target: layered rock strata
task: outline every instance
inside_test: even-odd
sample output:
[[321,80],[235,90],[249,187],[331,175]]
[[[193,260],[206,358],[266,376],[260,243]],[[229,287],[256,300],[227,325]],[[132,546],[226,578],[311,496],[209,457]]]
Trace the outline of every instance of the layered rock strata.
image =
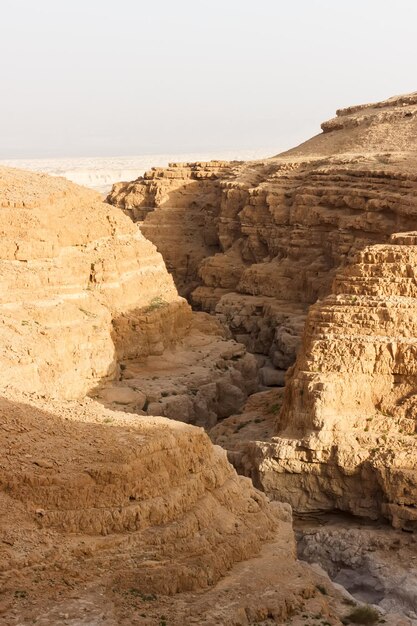
[[[156,168],[141,177],[142,185],[120,183],[115,184],[108,198],[109,202],[121,207],[135,222],[139,221],[144,235],[152,241],[157,239],[159,250],[163,255],[168,269],[175,277],[177,287],[181,295],[189,295],[199,282],[198,269],[201,261],[219,250],[217,224],[222,196],[221,180],[225,177],[232,176],[239,164],[214,161],[209,163],[201,163],[171,164],[169,169]],[[163,210],[163,220],[155,211],[155,206]]]
[[312,307],[307,318],[302,349],[289,379],[282,408],[278,413],[272,437],[261,442],[249,436],[242,442],[233,442],[233,423],[232,418],[213,431],[213,438],[222,442],[233,451],[232,458],[243,473],[251,474],[269,495],[289,502],[299,511],[339,509],[370,518],[386,517],[397,527],[412,529],[416,527],[417,477],[415,462],[417,451],[415,401],[417,391],[415,366],[417,293],[414,269],[417,263],[417,232],[392,235],[391,243],[367,247],[359,253],[355,262],[336,276],[332,294]]
[[[413,167],[417,146],[417,95],[411,94],[376,104],[340,110],[335,119],[323,124],[323,133],[295,149],[266,161],[245,163],[204,163],[173,165],[166,169],[155,169],[135,181],[116,185],[107,200],[140,221],[143,232],[154,242],[165,258],[178,286],[196,307],[225,316],[232,332],[250,348],[269,357],[270,362],[282,362],[282,350],[278,347],[273,332],[265,333],[265,329],[281,325],[280,316],[284,314],[286,327],[291,326],[291,333],[300,335],[299,310],[328,294],[337,268],[343,266],[368,244],[387,242],[392,232],[413,230],[416,211],[417,181]],[[285,346],[285,367],[295,359],[296,347]],[[210,240],[211,250],[199,244],[206,236]],[[185,251],[191,246],[198,246],[199,254]]]
[[[414,275],[417,258],[417,233],[393,235],[391,245],[368,246],[358,256],[356,262],[336,277],[332,295],[313,307],[308,315],[303,348],[288,386],[287,395],[279,420],[278,430],[300,440],[295,444],[283,439],[282,445],[286,448],[282,467],[296,465],[303,474],[305,461],[305,493],[312,490],[307,484],[312,478],[315,492],[322,494],[309,499],[309,506],[326,506],[326,500],[333,506],[371,517],[382,514],[389,518],[395,526],[414,527],[416,522],[417,480],[415,461],[417,451],[415,410],[416,384],[415,362],[417,294]],[[295,487],[297,471],[290,471],[290,481]],[[341,494],[340,481],[346,486]]]
[[[294,615],[320,613],[337,624],[341,608],[336,593],[324,599],[316,587],[318,578],[296,562],[289,506],[272,503],[229,465],[224,451],[212,445],[204,431],[181,422],[108,410],[102,404],[82,396],[104,380],[117,379],[107,392],[120,393],[120,375],[139,362],[185,349],[199,351],[192,342],[201,330],[185,300],[179,296],[160,256],[132,221],[95,194],[60,179],[1,168],[0,177],[1,244],[0,249],[0,452],[0,622],[7,624],[36,623],[40,625],[98,623],[110,625],[191,624],[195,618],[204,624],[248,624],[264,619],[286,619]],[[214,362],[234,362],[237,374],[246,357],[242,347],[219,336],[218,324],[205,320],[201,326],[223,346]],[[218,371],[224,385],[228,380],[224,371]],[[249,377],[257,374],[248,364]],[[180,344],[190,333],[189,344]],[[270,551],[261,547],[269,540]],[[268,583],[270,569],[276,572]],[[263,587],[256,584],[258,572]]]
[[[302,350],[295,368],[288,373],[286,399],[271,442],[244,444],[245,432],[251,441],[248,415],[262,424],[271,412],[270,407],[235,415],[213,429],[212,438],[226,444],[240,471],[252,476],[270,495],[288,500],[298,510],[338,508],[366,516],[387,516],[396,526],[413,527],[416,498],[414,466],[414,426],[412,402],[415,389],[413,362],[414,235],[392,236],[414,230],[417,211],[417,94],[410,94],[374,104],[341,109],[333,120],[322,124],[322,133],[294,149],[265,161],[239,164],[196,164],[151,171],[145,178],[117,187],[108,200],[130,213],[136,197],[152,187],[151,212],[141,216],[144,225],[162,223],[169,214],[171,220],[170,244],[182,245],[181,229],[177,229],[166,192],[170,178],[178,179],[212,169],[217,192],[216,227],[218,251],[200,262],[198,269],[200,283],[189,296],[194,305],[214,313],[259,358],[262,384],[283,385],[285,371],[295,361],[308,306],[319,300],[309,313]],[[156,229],[149,236],[163,250],[163,232]],[[194,205],[204,214],[205,208],[197,196]],[[172,263],[174,278],[178,271]]]
[[[81,396],[99,380],[114,376],[120,359],[161,353],[165,348],[173,345],[186,334],[191,322],[191,312],[186,302],[178,296],[174,283],[167,272],[162,258],[134,225],[116,210],[100,201],[99,194],[82,188],[62,179],[2,168],[0,176],[1,231],[0,268],[1,275],[0,296],[2,385],[14,385],[29,391],[40,391],[72,398]],[[153,306],[156,301],[163,306]]]

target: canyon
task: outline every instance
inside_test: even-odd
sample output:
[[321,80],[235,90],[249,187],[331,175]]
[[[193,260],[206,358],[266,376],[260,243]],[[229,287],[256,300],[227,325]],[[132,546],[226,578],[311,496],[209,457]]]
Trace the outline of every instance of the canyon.
[[[362,602],[375,604],[386,626],[409,626],[417,623],[417,580],[414,569],[417,490],[415,397],[417,215],[417,93],[343,110],[321,127],[323,132],[295,149],[266,160],[182,163],[153,169],[133,181],[116,183],[107,199],[60,177],[0,167],[1,242],[0,247],[1,467],[0,622],[7,624],[127,624],[178,626],[185,624],[327,626],[349,623],[349,614]],[[344,513],[355,522],[319,517]],[[297,551],[292,512],[296,514]]]
[[268,387],[285,387],[285,393],[269,403],[263,395],[254,410],[252,398],[247,409],[217,424],[210,432],[212,440],[226,447],[238,471],[248,476],[273,499],[284,500],[300,513],[335,509],[371,518],[386,517],[397,528],[413,529],[416,520],[415,423],[413,400],[417,391],[414,368],[415,273],[414,269],[417,180],[415,170],[417,155],[417,94],[409,94],[378,103],[339,110],[335,118],[322,124],[322,133],[296,148],[271,159],[254,162],[173,164],[166,170],[156,168],[134,182],[115,184],[108,200],[132,218],[163,255],[180,292],[198,309],[213,313],[235,339],[257,357],[263,394]]
[[[297,560],[290,506],[269,500],[228,463],[225,450],[213,445],[204,430],[185,421],[212,423],[231,414],[257,386],[256,360],[244,346],[227,337],[219,322],[204,313],[195,313],[178,292],[157,249],[120,210],[102,202],[100,195],[62,179],[2,167],[0,171],[0,209],[2,213],[0,315],[1,338],[0,463],[0,622],[6,624],[215,624],[248,624],[286,621],[298,625],[306,614],[339,625],[344,597],[330,586],[325,596],[317,589],[324,577]],[[182,412],[187,400],[194,413],[181,421],[146,414],[148,409]],[[170,386],[183,365],[182,392],[175,397],[167,387],[167,369],[171,376]],[[144,370],[148,376],[144,392],[139,388]]]

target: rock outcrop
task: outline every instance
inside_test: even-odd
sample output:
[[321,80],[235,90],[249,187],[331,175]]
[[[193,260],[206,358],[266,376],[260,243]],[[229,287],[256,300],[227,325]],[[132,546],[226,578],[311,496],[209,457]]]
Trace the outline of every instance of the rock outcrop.
[[[0,256],[1,283],[0,288],[0,357],[3,385],[15,385],[28,391],[39,391],[71,398],[84,395],[97,381],[116,375],[117,360],[160,353],[185,335],[191,323],[191,312],[186,302],[178,296],[174,283],[167,272],[162,258],[134,225],[116,210],[102,202],[98,193],[84,189],[62,179],[2,168],[0,178],[1,241]],[[156,301],[164,306],[152,306]]]
[[[248,407],[239,419],[231,418],[213,431],[212,436],[231,450],[231,458],[243,473],[250,475],[269,495],[289,502],[300,512],[337,509],[372,518],[386,517],[398,528],[416,529],[417,476],[415,461],[417,450],[415,408],[417,393],[415,365],[417,304],[415,269],[417,265],[417,232],[394,234],[390,243],[367,247],[357,255],[356,261],[336,275],[332,294],[311,307],[304,332],[303,345],[295,366],[290,373],[283,403],[267,404],[276,414],[275,424],[256,438],[246,427],[237,441],[233,434],[237,423],[245,425],[260,414],[251,414]],[[261,415],[266,416],[269,410],[264,405]],[[259,423],[264,427],[265,416]]]
[[[386,102],[341,110],[335,119],[323,124],[323,133],[291,151],[262,162],[173,164],[167,169],[155,169],[135,181],[116,185],[107,200],[141,223],[141,228],[162,253],[181,291],[196,307],[219,314],[235,335],[251,349],[270,358],[267,365],[285,369],[294,360],[298,343],[292,338],[300,335],[300,317],[310,304],[329,293],[336,270],[347,263],[366,245],[387,242],[391,233],[412,230],[417,207],[417,181],[413,166],[417,144],[417,95],[392,98]],[[281,317],[286,317],[283,338],[277,338],[274,331],[282,326]],[[206,239],[212,249],[200,242]]]
[[139,414],[159,415],[202,426],[208,429],[215,425],[219,419],[225,418],[242,409],[249,395],[257,391],[259,374],[258,365],[254,356],[246,351],[244,346],[226,339],[216,320],[203,313],[195,313],[187,336],[173,349],[166,350],[160,355],[120,362],[120,379],[100,386],[91,393],[107,406]]
[[[189,296],[199,282],[198,270],[202,261],[219,250],[217,225],[222,197],[222,182],[224,178],[236,174],[241,163],[214,162],[202,163],[171,164],[170,169],[156,168],[142,176],[139,183],[115,183],[107,201],[122,207],[133,220],[141,222],[141,230],[148,239],[158,241],[158,246],[164,257],[168,270],[174,274],[177,286],[181,295]],[[160,207],[163,216],[153,210]]]
[[[162,368],[169,365],[166,358],[187,349],[195,357],[203,331],[214,337],[213,371],[218,363],[218,386],[251,380],[256,385],[256,368],[241,346],[222,337],[217,322],[193,315],[188,304],[179,295],[157,250],[119,210],[102,203],[99,196],[61,179],[12,170],[0,169],[0,209],[1,213],[0,282],[0,457],[0,619],[2,623],[142,625],[159,624],[248,624],[271,618],[281,620],[302,614],[319,614],[339,625],[340,599],[330,588],[326,599],[317,589],[318,577],[296,561],[289,506],[271,502],[230,466],[222,449],[213,445],[204,431],[183,422],[111,410],[85,395],[98,387],[107,403],[121,407],[144,406],[144,393],[123,383],[138,374],[148,359],[161,358]],[[226,415],[231,411],[221,387],[217,400]]]
[[[263,385],[282,385],[284,372],[295,360],[308,307],[316,302],[308,314],[303,344],[295,369],[289,371],[283,408],[265,398],[256,410],[252,401],[240,416],[232,416],[213,429],[212,438],[226,445],[235,464],[271,496],[286,499],[299,511],[339,508],[362,516],[387,516],[395,525],[409,529],[415,527],[416,486],[413,399],[417,390],[414,368],[414,298],[415,234],[417,210],[417,93],[373,104],[339,110],[336,117],[322,125],[322,133],[292,150],[262,162],[171,166],[166,170],[154,170],[144,178],[115,188],[108,200],[152,228],[148,235],[163,253],[163,232],[155,226],[170,219],[170,245],[182,246],[183,236],[166,192],[172,178],[188,180],[210,171],[218,205],[209,211],[215,228],[217,252],[201,260],[198,268],[199,284],[188,297],[196,307],[215,312],[236,338],[258,355]],[[147,189],[147,214],[135,213],[135,195],[144,195]],[[193,204],[189,196],[186,204],[204,215],[206,210],[197,195]],[[173,276],[178,282],[178,269],[172,261]],[[275,424],[271,431],[271,415],[275,413]]]
[[337,508],[373,518],[384,515],[397,527],[414,528],[416,524],[417,480],[415,461],[417,451],[415,407],[417,396],[416,374],[417,298],[415,271],[417,264],[417,233],[403,233],[392,237],[391,244],[366,247],[357,257],[356,262],[336,276],[332,294],[311,308],[307,320],[302,349],[287,387],[285,401],[276,426],[281,438],[267,447],[261,446],[266,462],[259,465],[266,491],[270,493],[274,490],[271,470],[276,463],[278,467],[276,494],[286,492],[285,500],[293,501],[297,508]]

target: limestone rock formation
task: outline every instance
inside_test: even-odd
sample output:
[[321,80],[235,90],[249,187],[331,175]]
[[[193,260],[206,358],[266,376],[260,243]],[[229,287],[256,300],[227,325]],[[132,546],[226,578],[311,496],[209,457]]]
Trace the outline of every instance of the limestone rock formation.
[[[0,254],[1,283],[0,288],[0,333],[2,384],[16,385],[21,389],[57,394],[70,398],[81,396],[99,380],[114,376],[118,359],[159,353],[185,335],[190,324],[191,313],[187,304],[178,294],[161,257],[135,226],[118,211],[103,203],[97,193],[77,186],[63,179],[2,168],[0,174],[1,243]],[[162,303],[159,307],[152,306],[155,302]]]
[[[296,561],[290,507],[270,501],[230,466],[222,449],[212,445],[204,430],[166,418],[140,415],[149,396],[124,382],[138,376],[147,359],[157,359],[168,368],[167,357],[187,349],[196,362],[203,332],[213,337],[213,370],[218,364],[217,410],[229,414],[235,405],[225,391],[256,383],[257,370],[242,346],[224,339],[216,322],[192,314],[189,305],[178,294],[160,255],[132,222],[117,209],[101,202],[99,196],[61,179],[12,170],[0,169],[0,202],[2,238],[0,249],[0,389],[0,622],[6,624],[36,623],[41,625],[70,624],[144,625],[159,624],[251,624],[267,619],[283,620],[295,616],[319,614],[337,624],[343,611],[339,595],[330,588],[327,598],[316,589],[321,578]],[[101,402],[129,409],[134,403],[137,413],[110,410],[84,394],[98,387],[104,395]]]
[[242,408],[249,394],[257,391],[259,374],[258,364],[254,356],[246,351],[244,346],[225,338],[225,334],[216,320],[205,313],[194,313],[187,335],[173,348],[165,350],[162,355],[157,355],[120,362],[120,376],[118,382],[112,381],[99,386],[91,393],[107,406],[145,415],[159,415],[210,428],[219,420],[234,414]]
[[[335,119],[323,124],[323,133],[291,151],[265,161],[242,163],[204,163],[172,165],[167,169],[155,169],[135,181],[116,185],[107,200],[140,222],[144,233],[161,251],[180,290],[195,306],[218,314],[227,321],[232,332],[252,350],[268,357],[271,364],[284,369],[294,361],[302,324],[301,318],[309,304],[328,294],[336,271],[368,244],[387,242],[393,232],[413,230],[416,210],[417,184],[413,165],[417,148],[417,95],[411,94],[373,105],[353,107],[339,111]],[[280,327],[283,337],[277,337]]]
[[[267,486],[274,462],[288,475],[277,473],[277,493],[289,492],[285,500],[294,500],[298,508],[336,508],[371,517],[382,514],[390,519],[396,527],[414,528],[416,524],[417,474],[415,463],[417,451],[415,408],[417,393],[415,365],[417,309],[415,271],[417,263],[417,233],[404,233],[392,237],[392,244],[369,246],[359,253],[355,262],[336,277],[332,294],[311,308],[306,325],[303,346],[287,389],[285,402],[276,426],[282,438],[271,444],[265,466],[260,463],[260,473],[266,470],[264,478],[267,492],[275,490],[272,483]],[[298,478],[301,482],[299,492],[303,496],[296,496]]]
[[[413,396],[417,391],[414,368],[414,230],[417,216],[417,93],[338,111],[336,117],[322,125],[322,133],[294,149],[262,162],[170,166],[167,170],[153,170],[145,177],[115,188],[108,200],[138,220],[164,255],[164,231],[157,224],[170,223],[170,247],[183,245],[184,235],[177,221],[177,203],[172,211],[168,191],[174,177],[178,199],[182,186],[211,171],[210,219],[216,229],[209,229],[214,251],[200,261],[196,273],[200,282],[188,297],[194,306],[216,313],[234,336],[258,356],[262,384],[279,386],[284,382],[284,371],[293,364],[299,346],[307,308],[318,301],[308,314],[303,346],[294,370],[287,371],[287,387],[282,411],[279,413],[279,402],[268,403],[268,396],[254,409],[252,404],[239,416],[231,416],[213,429],[212,438],[228,448],[238,469],[252,477],[271,496],[289,501],[299,511],[336,508],[371,517],[385,516],[396,526],[414,528],[417,472],[415,471],[415,431]],[[198,194],[192,198],[188,195],[184,210],[199,211],[201,224],[207,211]],[[177,283],[185,280],[180,266],[171,258],[171,269]],[[137,212],[136,198],[146,196],[147,214]],[[272,406],[277,405],[274,428],[270,427]]]
[[[130,183],[119,183],[115,184],[108,198],[109,202],[123,207],[133,220],[141,222],[143,234],[151,240],[157,240],[160,251],[164,257],[168,270],[174,273],[179,292],[183,295],[189,295],[198,282],[198,269],[201,261],[217,251],[218,238],[216,225],[222,196],[221,180],[226,176],[233,175],[240,163],[214,162],[202,163],[171,164],[170,169],[157,168],[147,173],[140,180],[142,184]],[[164,210],[163,220],[153,211],[156,205]]]
[[[415,270],[417,263],[417,232],[392,235],[391,243],[365,247],[353,263],[336,276],[332,294],[311,307],[304,332],[303,346],[287,385],[283,407],[277,404],[275,425],[257,439],[249,434],[240,441],[233,436],[233,417],[213,431],[212,436],[232,451],[231,457],[242,472],[252,476],[269,495],[290,502],[297,511],[338,509],[371,518],[388,517],[396,527],[411,529],[416,527],[417,477],[415,462],[417,451],[415,408],[417,390],[415,372],[417,301]],[[238,421],[245,423],[252,417],[247,408]],[[260,413],[267,415],[265,406]]]

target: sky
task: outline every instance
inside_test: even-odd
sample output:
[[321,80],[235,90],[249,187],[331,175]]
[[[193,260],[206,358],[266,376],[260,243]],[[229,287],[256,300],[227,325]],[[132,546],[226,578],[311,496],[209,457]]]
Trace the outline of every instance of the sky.
[[273,155],[320,132],[320,122],[333,117],[337,108],[373,101],[417,90],[417,1],[409,0],[193,0],[0,0],[0,158],[40,158],[153,154],[164,152],[183,152],[266,149]]

